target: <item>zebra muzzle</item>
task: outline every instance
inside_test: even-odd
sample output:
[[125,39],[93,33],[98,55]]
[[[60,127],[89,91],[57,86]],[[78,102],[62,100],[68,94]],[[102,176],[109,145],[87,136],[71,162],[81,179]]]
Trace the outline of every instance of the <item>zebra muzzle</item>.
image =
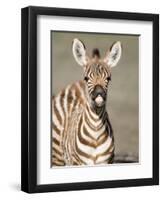
[[97,106],[102,106],[104,102],[104,100],[102,96],[100,95],[99,95],[94,99],[96,100],[94,100]]
[[106,94],[104,90],[100,85],[96,85],[93,92],[92,93],[92,98],[96,106],[100,107],[103,106],[106,98]]

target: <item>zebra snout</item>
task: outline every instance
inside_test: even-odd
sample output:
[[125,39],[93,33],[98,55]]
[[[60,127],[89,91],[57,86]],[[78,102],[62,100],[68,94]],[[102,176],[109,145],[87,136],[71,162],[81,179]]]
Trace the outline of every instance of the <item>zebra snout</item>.
[[97,85],[96,85],[92,93],[92,99],[95,103],[97,106],[102,106],[104,103],[106,99],[106,94],[103,88],[101,87],[103,86]]
[[98,85],[96,85],[92,93],[92,96],[94,100],[97,96],[101,96],[105,101],[106,96],[106,92],[104,90],[102,86]]

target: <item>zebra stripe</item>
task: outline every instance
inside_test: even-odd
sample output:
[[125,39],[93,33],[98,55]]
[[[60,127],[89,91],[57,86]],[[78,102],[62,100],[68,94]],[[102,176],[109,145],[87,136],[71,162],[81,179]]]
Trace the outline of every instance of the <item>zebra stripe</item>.
[[98,115],[92,111],[86,99],[86,91],[84,83],[80,81],[75,84],[69,86],[62,91],[55,97],[52,100],[52,150],[52,166],[75,165],[88,165],[106,163],[110,162],[113,155],[114,147],[113,139],[111,135],[112,130],[110,124],[105,108]]

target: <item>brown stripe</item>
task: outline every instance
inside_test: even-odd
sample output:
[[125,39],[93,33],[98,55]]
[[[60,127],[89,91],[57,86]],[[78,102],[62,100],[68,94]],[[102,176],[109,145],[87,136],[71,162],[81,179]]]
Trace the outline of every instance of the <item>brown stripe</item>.
[[[94,120],[96,122],[100,119],[95,119],[92,115],[90,111],[91,108],[88,108],[88,105],[86,105],[86,108],[88,112],[90,118],[91,116],[92,120]],[[92,110],[92,112],[93,112],[93,111]]]
[[[99,119],[102,119],[103,118],[105,119],[106,118],[106,111],[105,111],[105,108],[103,107],[102,110],[100,111],[100,114],[99,114],[97,119],[93,117],[92,113],[93,113],[97,115],[97,113],[95,113],[95,111],[92,110],[92,108],[90,106],[88,107],[88,105],[86,105],[86,108],[88,112],[89,117],[91,117],[93,121],[98,122],[99,121]],[[91,112],[93,112],[91,113]],[[105,117],[104,116],[105,116]]]
[[107,127],[105,127],[104,132],[100,135],[98,136],[97,141],[102,140],[100,139],[104,137],[104,135],[105,133],[108,137],[109,135],[109,133],[107,131]]
[[[85,120],[87,124],[93,131],[97,131],[103,127],[101,126],[103,126],[105,121],[104,118],[103,118],[101,123],[97,126],[94,126],[89,120],[89,116],[88,118],[87,114],[83,115],[85,116]],[[93,118],[92,120],[94,120]],[[97,122],[97,121],[96,120],[96,122]]]
[[106,161],[108,164],[112,164],[114,160],[114,154],[115,153],[111,154],[112,155],[108,158],[100,162],[97,163],[99,164],[104,164]]
[[111,154],[111,156],[103,161],[99,162],[98,163],[98,164],[102,164],[106,162],[109,164],[112,164],[114,160],[114,154],[115,153]]
[[94,148],[98,147],[97,146],[97,144],[93,139],[92,142],[86,140],[82,137],[81,132],[82,118],[81,118],[79,122],[78,130],[78,134],[77,137],[78,137],[80,142],[85,145],[90,146]]
[[52,147],[52,148],[54,152],[52,152],[52,153],[54,156],[56,152],[58,155],[62,157],[62,153],[58,151],[55,147]]
[[[85,162],[81,160],[77,154],[76,153],[73,157],[73,161],[77,163],[79,164],[77,165],[86,164]],[[74,159],[75,159],[75,160],[74,161]]]
[[70,105],[72,104],[73,100],[72,91],[71,93],[71,88],[70,88],[67,98],[67,100],[68,104],[67,102],[68,108],[68,112],[70,115]]
[[103,134],[99,136],[98,140],[97,144],[98,142],[98,146],[102,145],[108,138],[109,136],[107,132],[104,132]]
[[108,127],[106,125],[104,132],[100,135],[99,136],[97,139],[98,140],[102,140],[100,139],[104,136],[102,135],[105,134],[110,137],[109,130],[108,132]]
[[[78,164],[79,162],[79,165],[84,164],[86,164],[83,160],[82,161],[78,155],[78,151],[77,153],[75,147],[74,150],[73,159],[75,159]],[[81,120],[82,120],[80,117],[80,120],[78,124],[77,127],[78,132],[80,132],[79,129],[80,131],[79,125],[80,124],[80,127],[81,125],[80,123],[83,122]],[[76,141],[75,139],[73,147],[77,146],[76,145]],[[77,137],[77,136],[76,135],[76,137]]]
[[52,166],[55,166],[53,165],[58,166],[64,166],[66,164],[63,162],[55,159],[53,160],[52,161]]
[[53,106],[54,110],[54,114],[55,114],[57,118],[61,125],[62,123],[62,119],[56,106],[56,100],[54,98],[54,105]]
[[75,147],[78,154],[89,159],[94,160],[95,160],[95,157],[92,156],[80,150],[77,145],[76,140],[75,143]]
[[62,90],[61,95],[60,93],[61,100],[60,98],[61,104],[61,106],[63,110],[64,114],[65,117],[64,103],[65,94],[65,90]]
[[88,146],[95,148],[98,146],[96,142],[94,141],[91,142],[86,140],[83,138],[82,139],[81,133],[80,131],[78,137],[80,142],[85,145]]
[[57,145],[60,146],[60,141],[59,141],[55,138],[53,138],[53,142]]
[[87,130],[85,126],[83,124],[83,131],[86,136],[93,140],[94,140],[94,139]]
[[64,162],[57,154],[56,155],[52,155],[52,160],[53,158],[59,161],[60,162]]
[[56,134],[60,135],[60,131],[52,121],[52,128],[54,129],[55,133],[58,133]]
[[80,164],[75,161],[73,161],[73,165],[78,165]]
[[[80,93],[80,101],[81,101],[81,104],[84,104],[85,103],[85,85],[83,81],[79,81],[80,90],[78,89]],[[83,97],[82,97],[82,92],[80,90],[82,90],[83,91]],[[84,99],[83,99],[84,98]]]
[[85,90],[85,85],[84,81],[80,80],[79,83],[80,87],[84,90],[83,91]]
[[[84,104],[84,99],[82,99],[81,91],[80,90],[77,86],[78,85],[73,84],[75,85],[73,86],[75,90],[75,94],[77,103],[79,102],[80,104]],[[79,83],[79,85],[80,85],[80,84]],[[82,91],[82,88],[81,89]]]
[[74,103],[72,108],[72,112],[70,113],[73,113],[76,108],[76,106],[78,103],[78,98],[80,98],[78,92],[77,94],[77,89],[75,85],[73,85],[72,88],[73,91],[74,89],[74,97],[75,95]]
[[[96,156],[96,159],[98,159],[99,157],[107,155],[107,154],[112,154],[114,152],[114,143],[112,142],[112,144],[110,146],[105,152],[101,153]],[[113,149],[112,148],[113,148]],[[112,150],[112,151],[111,151]]]

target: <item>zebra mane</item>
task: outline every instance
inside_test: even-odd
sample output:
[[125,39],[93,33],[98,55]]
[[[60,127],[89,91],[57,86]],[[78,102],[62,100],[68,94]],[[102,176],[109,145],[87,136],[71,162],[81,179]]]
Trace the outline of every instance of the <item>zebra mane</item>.
[[100,58],[100,54],[99,49],[95,48],[94,48],[92,52],[92,57],[94,58],[95,57]]

